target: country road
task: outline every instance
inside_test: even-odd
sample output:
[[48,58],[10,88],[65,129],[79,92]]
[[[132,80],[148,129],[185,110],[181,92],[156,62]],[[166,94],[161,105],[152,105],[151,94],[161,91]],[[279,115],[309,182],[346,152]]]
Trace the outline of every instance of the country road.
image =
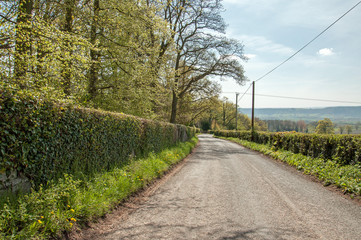
[[306,176],[291,170],[282,164],[230,142],[214,138],[210,135],[199,135],[200,145],[180,171],[159,187],[155,193],[135,211],[124,220],[116,223],[114,228],[104,231],[95,238],[100,239],[328,239],[361,239],[361,206],[324,187],[319,183],[313,182]]

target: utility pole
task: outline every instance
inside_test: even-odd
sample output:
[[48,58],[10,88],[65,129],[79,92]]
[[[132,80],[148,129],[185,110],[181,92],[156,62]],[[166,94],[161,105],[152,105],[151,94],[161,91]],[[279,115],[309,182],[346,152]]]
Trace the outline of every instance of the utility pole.
[[239,93],[236,93],[236,114],[235,118],[236,122],[235,126],[235,130],[237,130],[238,116],[238,97]]
[[225,126],[226,113],[225,110],[226,112],[225,105],[227,103],[223,102],[223,126]]
[[253,140],[254,124],[254,113],[255,97],[255,83],[253,80],[253,86],[252,90],[253,88],[252,95],[252,119],[251,128],[252,134],[251,132],[252,136],[252,140]]

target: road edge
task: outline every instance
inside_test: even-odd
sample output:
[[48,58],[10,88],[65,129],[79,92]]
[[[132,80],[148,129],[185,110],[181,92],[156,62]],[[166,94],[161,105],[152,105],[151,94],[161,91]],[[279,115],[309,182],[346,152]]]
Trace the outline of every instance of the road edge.
[[109,229],[115,229],[118,227],[114,223],[118,222],[122,222],[126,220],[129,216],[131,214],[138,209],[164,184],[172,177],[182,170],[182,169],[186,164],[191,156],[198,150],[200,144],[199,140],[196,145],[186,157],[170,167],[161,177],[155,179],[146,186],[130,196],[111,211],[101,218],[89,223],[81,228],[75,228],[69,233],[61,239],[72,240],[78,240],[97,239],[97,236],[109,231]]
[[316,176],[308,174],[305,174],[302,170],[298,170],[298,169],[281,160],[272,157],[264,154],[255,150],[249,148],[239,143],[226,139],[218,138],[219,139],[231,142],[243,147],[249,150],[254,153],[258,154],[264,158],[278,164],[283,166],[286,169],[310,181],[317,183],[322,186],[326,189],[337,194],[345,199],[350,201],[360,206],[361,206],[361,196],[350,196],[353,194],[349,193],[346,193],[340,188],[332,184],[330,185],[325,185],[323,181],[321,180]]

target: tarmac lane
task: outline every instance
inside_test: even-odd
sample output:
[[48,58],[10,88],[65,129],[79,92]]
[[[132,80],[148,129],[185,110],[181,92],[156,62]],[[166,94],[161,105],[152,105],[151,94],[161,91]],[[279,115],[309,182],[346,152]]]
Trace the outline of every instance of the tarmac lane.
[[347,239],[354,240],[361,239],[361,206],[324,187],[319,183],[311,181],[308,177],[291,170],[282,164],[231,142],[215,138],[210,135],[199,135],[200,145],[187,161],[183,168],[164,183],[136,210],[125,219],[114,223],[112,228],[101,232],[96,238],[101,239],[249,239]]

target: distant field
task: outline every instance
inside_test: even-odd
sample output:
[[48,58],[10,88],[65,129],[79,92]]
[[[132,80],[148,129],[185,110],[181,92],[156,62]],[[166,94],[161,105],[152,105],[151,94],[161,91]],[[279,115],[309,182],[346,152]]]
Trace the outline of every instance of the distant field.
[[[263,120],[291,120],[295,121],[302,120],[309,122],[321,120],[325,118],[328,118],[332,120],[332,122],[340,124],[355,124],[361,121],[361,106],[354,107],[338,107],[316,108],[308,108],[310,109],[302,108],[263,108],[255,109],[255,117],[259,118]],[[251,117],[251,108],[239,108],[239,112],[243,113]]]

